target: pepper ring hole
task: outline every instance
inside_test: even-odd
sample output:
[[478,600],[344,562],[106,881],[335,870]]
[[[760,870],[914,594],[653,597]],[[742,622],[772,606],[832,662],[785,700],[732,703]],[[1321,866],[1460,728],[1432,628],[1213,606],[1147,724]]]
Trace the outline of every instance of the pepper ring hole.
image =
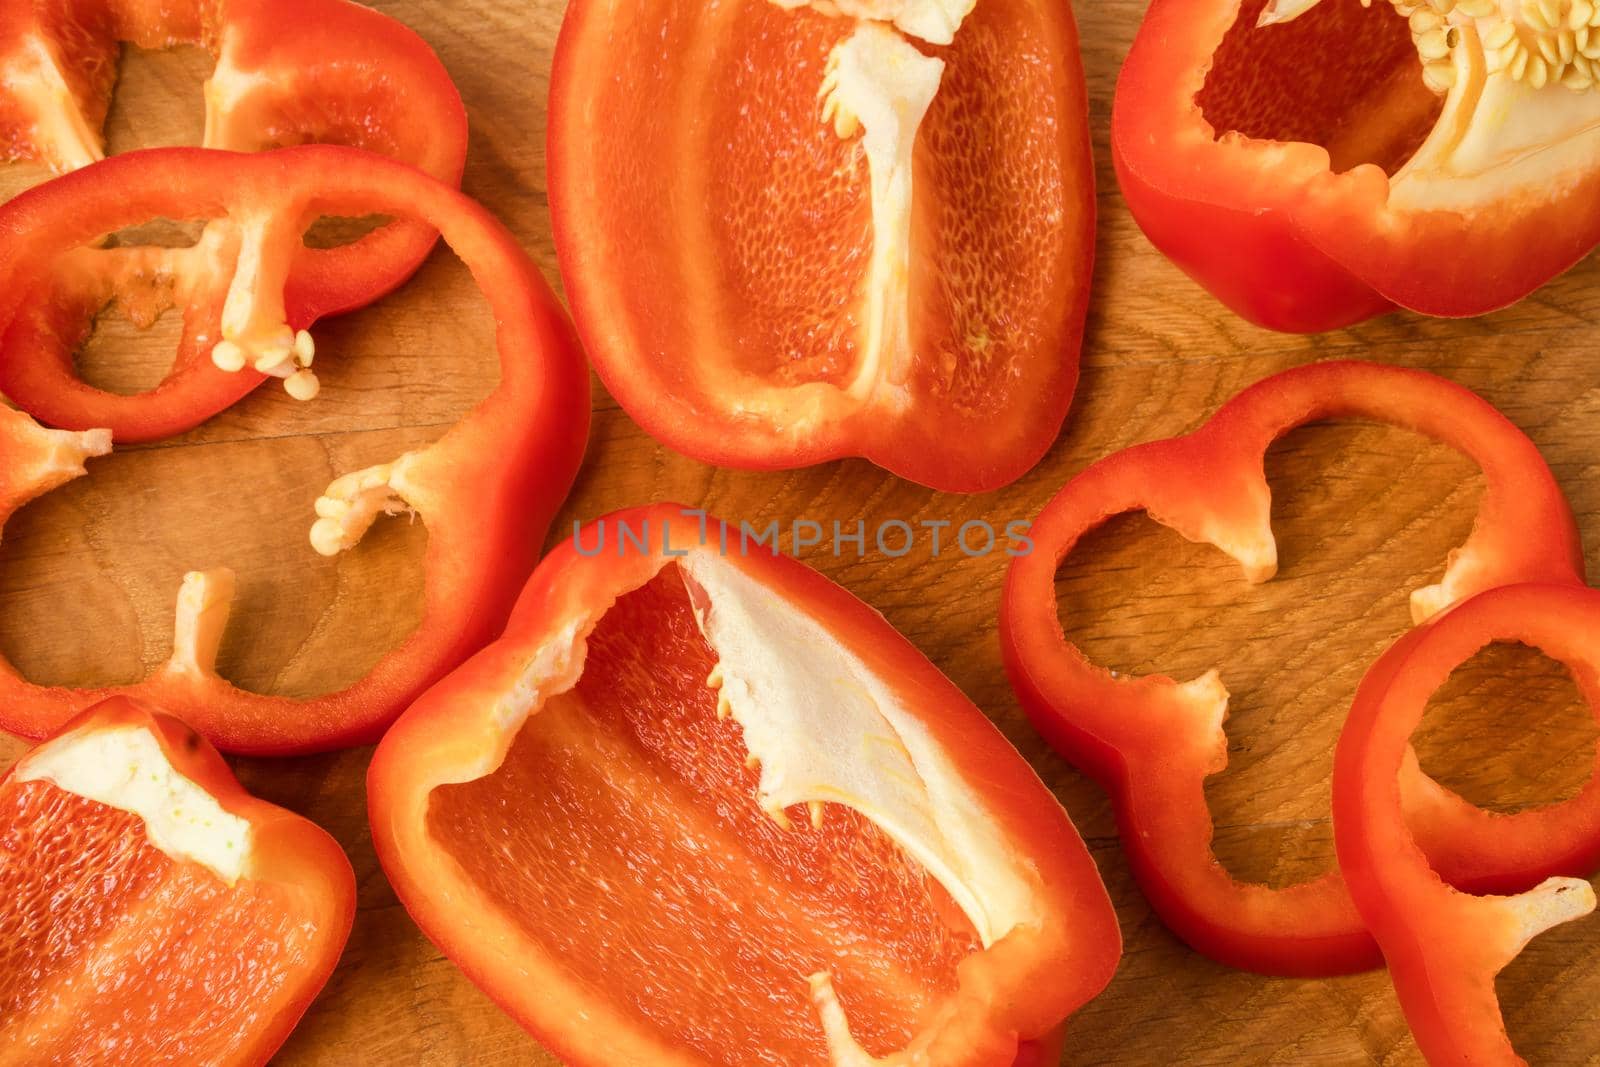
[[1484,481],[1475,464],[1451,448],[1397,427],[1337,422],[1307,426],[1288,433],[1268,450],[1265,466],[1273,501],[1272,523],[1279,556],[1278,576],[1254,587],[1246,583],[1237,563],[1212,546],[1191,543],[1140,513],[1116,518],[1086,536],[1060,569],[1056,583],[1059,614],[1067,638],[1100,666],[1137,674],[1164,673],[1183,683],[1216,668],[1229,692],[1228,767],[1206,779],[1205,791],[1215,825],[1214,853],[1235,878],[1282,888],[1319,876],[1335,866],[1330,820],[1332,753],[1356,689],[1367,667],[1410,625],[1409,591],[1438,580],[1450,552],[1469,537]]
[[190,44],[155,50],[124,45],[104,130],[107,154],[146,148],[201,144],[205,130],[205,84],[216,64],[208,50]]
[[1566,666],[1519,642],[1488,645],[1455,671],[1434,695],[1412,742],[1424,771],[1474,805],[1491,811],[1511,813],[1565,801],[1578,794],[1591,778],[1600,726]]
[[322,216],[313,221],[303,235],[303,242],[308,248],[325,249],[351,244],[392,221],[391,216],[375,214],[358,217],[334,216]]

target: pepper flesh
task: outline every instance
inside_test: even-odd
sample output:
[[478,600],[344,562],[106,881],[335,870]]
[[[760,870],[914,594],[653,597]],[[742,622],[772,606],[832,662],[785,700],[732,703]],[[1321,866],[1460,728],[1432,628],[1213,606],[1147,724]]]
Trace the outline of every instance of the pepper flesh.
[[246,794],[207,742],[176,720],[120,697],[89,710],[21,759],[0,782],[0,1064],[74,1063],[84,1065],[142,1063],[266,1064],[331,974],[351,928],[355,904],[354,873],[338,844],[312,822]]
[[1347,325],[1398,305],[1435,316],[1479,315],[1520,299],[1582,258],[1600,241],[1600,92],[1593,87],[1591,54],[1600,55],[1600,30],[1590,33],[1588,0],[1552,0],[1547,4],[1411,1],[1364,7],[1348,0],[1155,0],[1146,15],[1119,79],[1113,112],[1112,156],[1129,208],[1154,244],[1234,311],[1270,328],[1309,332]]
[[579,0],[567,7],[552,73],[549,145],[552,220],[566,291],[595,368],[634,420],[671,447],[709,463],[780,470],[858,455],[916,482],[956,492],[998,488],[1026,472],[1053,443],[1073,397],[1093,252],[1094,195],[1084,83],[1070,7],[1033,0],[987,0],[965,12],[962,4],[815,2],[790,10],[764,2],[701,9],[658,0],[633,6]]
[[377,854],[403,902],[425,932],[499,1004],[566,1061],[576,1064],[1006,1064],[1050,1050],[1029,1048],[1107,983],[1121,949],[1114,916],[1094,864],[1060,806],[983,715],[877,614],[817,574],[788,558],[718,549],[738,532],[669,504],[613,514],[555,549],[534,574],[503,637],[425,695],[387,734],[372,762],[367,789]]
[[[355,149],[316,144],[251,155],[200,149],[164,149],[122,154],[24,193],[0,209],[0,321],[10,316],[26,295],[14,279],[38,276],[56,257],[101,233],[156,217],[222,217],[245,205],[267,205],[286,216],[381,213],[420,221],[441,232],[479,282],[498,325],[501,379],[494,391],[433,444],[396,459],[383,479],[341,478],[317,504],[313,540],[319,552],[352,547],[382,511],[412,511],[429,527],[423,616],[416,631],[353,685],[308,700],[248,693],[220,678],[210,657],[227,610],[217,608],[229,578],[215,572],[192,577],[199,586],[180,606],[180,641],[172,661],[138,684],[94,689],[50,688],[30,684],[0,658],[0,729],[40,737],[85,707],[115,693],[147,698],[174,712],[225,750],[258,753],[303,752],[371,741],[418,694],[489,639],[502,623],[581,461],[588,425],[588,378],[570,326],[536,268],[509,233],[483,208],[414,168]],[[81,435],[41,430],[19,411],[0,415],[0,519],[82,470],[82,461],[110,445],[103,430]],[[382,488],[376,505],[366,494]]]
[[[1495,409],[1464,388],[1423,372],[1351,362],[1308,365],[1263,380],[1230,401],[1191,434],[1128,448],[1087,468],[1053,498],[1029,530],[1037,550],[1012,562],[1002,599],[1001,636],[1008,674],[1031,721],[1057,750],[1098,781],[1112,796],[1122,839],[1140,886],[1163,921],[1196,950],[1229,965],[1271,974],[1328,975],[1376,967],[1380,956],[1336,871],[1284,889],[1236,882],[1214,857],[1204,781],[1225,768],[1227,691],[1216,670],[1182,684],[1169,677],[1118,675],[1090,662],[1063,634],[1055,596],[1055,570],[1087,532],[1115,515],[1139,510],[1192,541],[1214,545],[1239,562],[1249,582],[1270,580],[1278,566],[1263,459],[1270,442],[1297,426],[1323,419],[1364,419],[1400,426],[1451,445],[1479,463],[1487,481],[1468,541],[1451,555],[1439,582],[1411,593],[1412,616],[1419,625],[1476,591],[1522,580],[1584,584],[1582,546],[1568,504],[1535,446]],[[1483,819],[1483,813],[1422,774],[1414,762],[1407,766],[1408,801],[1430,853],[1453,882],[1525,886],[1552,873],[1574,873],[1583,866],[1570,849],[1537,834],[1519,846],[1516,838],[1535,821],[1529,814]]]
[[[419,220],[392,220],[348,244],[331,248],[308,248],[300,239],[313,219],[240,211],[232,219],[213,221],[192,248],[140,245],[84,249],[57,265],[0,334],[0,390],[39,420],[68,429],[110,428],[121,443],[156,440],[193,428],[274,375],[300,400],[316,395],[308,326],[321,317],[361,307],[397,288],[419,268],[438,235]],[[81,168],[103,158],[101,133],[115,78],[119,41],[153,49],[196,44],[210,51],[217,63],[205,86],[205,147],[251,152],[310,141],[349,144],[412,163],[447,183],[459,184],[466,152],[466,115],[456,88],[426,43],[395,19],[343,0],[61,0],[51,4],[13,3],[0,12],[0,159],[37,159],[62,172]],[[143,328],[169,308],[182,311],[184,326],[171,371],[156,388],[126,396],[90,386],[77,375],[73,351],[89,336],[96,313],[113,304]],[[263,241],[280,259],[267,271],[254,270]],[[246,353],[252,369],[238,372]]]
[[[1333,777],[1334,833],[1339,864],[1361,916],[1379,943],[1402,1007],[1419,1049],[1431,1063],[1522,1064],[1506,1034],[1495,989],[1494,976],[1538,933],[1593,911],[1596,896],[1582,877],[1553,877],[1512,896],[1472,896],[1440,880],[1407,823],[1416,825],[1402,781],[1403,769],[1413,762],[1407,745],[1433,694],[1456,668],[1490,642],[1522,642],[1569,666],[1592,710],[1600,708],[1600,592],[1566,585],[1521,585],[1486,591],[1449,612],[1436,624],[1404,636],[1377,662],[1363,681],[1337,745]],[[1496,843],[1531,856],[1567,848],[1584,859],[1574,873],[1586,874],[1600,862],[1600,780],[1593,779],[1571,800],[1512,816],[1480,814],[1479,825],[1498,836]],[[1519,820],[1519,835],[1503,834],[1498,828],[1508,817]]]

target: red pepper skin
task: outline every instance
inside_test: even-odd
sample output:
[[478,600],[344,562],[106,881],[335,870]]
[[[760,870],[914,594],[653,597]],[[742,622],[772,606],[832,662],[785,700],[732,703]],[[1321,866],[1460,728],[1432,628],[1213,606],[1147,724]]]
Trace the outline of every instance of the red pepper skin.
[[[1470,539],[1452,555],[1440,584],[1412,593],[1417,623],[1477,591],[1519,581],[1583,584],[1581,544],[1569,506],[1534,444],[1496,410],[1465,388],[1426,373],[1354,362],[1308,365],[1267,378],[1236,396],[1193,433],[1126,449],[1090,466],[1051,500],[1030,530],[1037,550],[1012,562],[1002,599],[1001,638],[1008,673],[1027,714],[1049,743],[1112,794],[1123,844],[1144,893],[1165,923],[1193,948],[1225,964],[1269,974],[1315,977],[1376,967],[1380,957],[1336,872],[1286,889],[1236,882],[1214,858],[1203,780],[1226,766],[1225,691],[1214,673],[1182,685],[1167,676],[1117,676],[1090,661],[1063,636],[1053,583],[1057,568],[1085,533],[1117,514],[1142,510],[1191,541],[1213,544],[1240,562],[1249,581],[1269,580],[1277,566],[1263,456],[1273,440],[1296,427],[1316,420],[1356,418],[1400,426],[1452,445],[1481,465],[1487,483]],[[1470,806],[1411,766],[1406,770],[1412,807],[1432,812],[1420,828],[1453,882],[1520,882],[1575,869],[1572,852],[1543,841],[1526,852],[1513,844],[1526,815],[1497,818],[1491,831]]]
[[1116,173],[1130,211],[1155,246],[1235,312],[1258,325],[1290,332],[1317,332],[1353,324],[1398,306],[1435,316],[1475,316],[1515,303],[1586,256],[1600,239],[1600,174],[1592,174],[1538,198],[1473,211],[1407,210],[1389,204],[1389,181],[1380,167],[1367,163],[1333,174],[1326,149],[1310,143],[1257,140],[1212,128],[1196,99],[1226,33],[1260,6],[1229,0],[1152,0],[1120,74],[1113,104],[1111,144]]
[[1037,1040],[1020,1042],[1017,1056],[1012,1067],[1058,1067],[1063,1061],[1065,1034],[1063,1027],[1051,1034]]
[[[115,75],[119,41],[153,49],[198,44],[219,58],[218,71],[207,84],[205,147],[249,152],[308,141],[363,147],[412,164],[445,182],[458,186],[465,161],[468,122],[462,100],[442,65],[425,42],[399,21],[348,0],[181,0],[67,0],[55,5],[15,3],[0,11],[0,63],[36,64],[33,42],[42,40],[73,97],[57,106],[80,115],[95,158]],[[158,440],[189,429],[230,406],[267,379],[251,369],[229,374],[210,363],[228,278],[196,278],[173,368],[159,386],[126,396],[95,388],[78,377],[72,355],[114,286],[109,256],[83,284],[88,293],[40,291],[32,300],[42,308],[11,322],[0,336],[0,391],[42,422],[68,429],[110,428],[122,444]],[[300,249],[285,294],[287,323],[299,330],[321,318],[367,305],[394,290],[413,274],[434,246],[438,234],[415,219],[388,223],[344,246]],[[0,159],[38,159],[61,171],[83,166],[83,151],[69,152],[39,134],[39,110],[13,87],[0,86]]]
[[[1094,252],[1095,196],[1087,101],[1076,27],[1069,5],[1041,0],[998,0],[975,8],[947,47],[923,49],[948,62],[944,81],[918,135],[908,345],[887,354],[869,395],[857,395],[850,378],[863,361],[860,320],[867,317],[848,281],[872,251],[841,220],[865,213],[859,148],[817,120],[816,95],[830,46],[850,35],[854,19],[823,19],[812,12],[749,7],[722,19],[663,0],[622,7],[593,0],[576,0],[567,7],[552,68],[548,149],[553,234],[574,319],[597,373],[630,416],[659,441],[702,462],[747,469],[783,470],[858,456],[908,480],[943,491],[984,492],[1009,484],[1035,465],[1057,438],[1074,396]],[[737,206],[715,185],[719,173],[757,170],[762,200]],[[1024,186],[1022,193],[956,177],[992,172]],[[750,258],[800,264],[777,281]],[[778,67],[795,75],[773,92]]]
[[[612,999],[568,971],[560,955],[522,929],[450,851],[429,820],[440,810],[439,789],[479,778],[505,765],[514,737],[578,682],[600,617],[686,554],[719,554],[719,542],[734,545],[720,560],[763,590],[803,611],[904,701],[955,768],[994,826],[994,836],[1016,850],[1035,873],[1037,925],[1014,930],[961,962],[959,989],[907,1050],[881,1062],[925,1065],[1053,1062],[1061,1022],[1108,983],[1121,952],[1116,920],[1096,867],[1065,813],[1027,765],[976,708],[878,613],[808,567],[757,548],[741,555],[738,531],[672,504],[616,512],[602,521],[612,528],[649,529],[647,551],[629,543],[586,555],[577,546],[593,544],[597,523],[553,549],[534,573],[502,637],[424,695],[383,738],[368,772],[368,799],[376,852],[399,896],[421,929],[499,1005],[565,1061],[577,1065],[632,1063],[703,1065],[712,1061],[674,1039],[671,1020],[652,1022],[635,1013],[621,992]],[[505,709],[511,700],[531,700],[523,725],[508,726]],[[718,606],[690,592],[697,618]],[[705,895],[708,901],[746,890],[736,884]],[[629,911],[654,914],[660,910],[645,898]],[[505,866],[526,863],[506,845]],[[673,666],[663,661],[654,673],[669,674]]]
[[1338,860],[1359,913],[1380,945],[1402,1007],[1420,1050],[1432,1064],[1522,1064],[1506,1036],[1493,978],[1537,933],[1594,909],[1594,893],[1582,876],[1600,864],[1600,780],[1591,779],[1577,796],[1560,803],[1511,816],[1476,811],[1476,825],[1503,854],[1537,870],[1543,856],[1566,854],[1572,878],[1555,878],[1516,896],[1472,896],[1440,880],[1413,834],[1416,819],[1401,778],[1414,763],[1408,744],[1434,692],[1454,670],[1487,644],[1498,641],[1523,642],[1570,666],[1592,708],[1600,691],[1600,591],[1567,585],[1520,585],[1486,591],[1451,610],[1436,623],[1403,636],[1364,678],[1337,745],[1333,777],[1334,828]]
[[[20,1001],[20,1012],[0,1019],[0,1063],[103,1062],[83,1058],[87,1048],[103,1049],[106,1027],[123,1026],[116,1047],[125,1062],[155,1062],[157,1058],[233,1065],[266,1064],[331,975],[351,930],[355,909],[355,878],[348,859],[334,839],[307,819],[247,794],[212,747],[184,723],[125,698],[114,698],[75,717],[34,754],[63,737],[133,727],[149,732],[173,769],[209,794],[227,812],[251,824],[251,855],[240,878],[213,907],[286,910],[261,916],[263,926],[290,925],[302,936],[289,959],[256,960],[246,967],[244,953],[264,951],[260,945],[227,940],[232,929],[212,924],[209,911],[184,912],[216,900],[205,887],[221,880],[191,860],[176,860],[155,891],[131,898],[125,915],[75,951],[59,955],[38,973],[26,962],[43,937],[58,947],[103,921],[104,896],[126,896],[133,877],[125,868],[107,869],[92,894],[37,900],[40,852],[7,855],[6,840],[67,841],[56,856],[81,839],[90,850],[71,857],[74,864],[101,863],[128,844],[60,816],[39,821],[39,806],[26,803],[27,791],[55,787],[17,781],[18,769],[29,765],[25,755],[0,782],[0,881],[9,891],[0,905],[0,928],[23,936],[8,946],[8,960],[29,973],[0,975],[0,987],[16,997],[30,987],[61,980],[43,1003]],[[174,960],[215,959],[217,969],[187,984],[173,977]],[[271,966],[277,973],[269,988],[236,991],[228,976],[250,982],[253,966]],[[163,971],[162,932],[175,927],[192,940],[190,946],[173,946]],[[134,1018],[118,1012],[142,994],[149,1002]],[[200,891],[173,889],[184,870]],[[104,809],[84,800],[72,810],[93,813]],[[141,936],[129,936],[136,907]],[[120,950],[124,958],[114,965],[104,954]]]
[[[213,673],[169,665],[134,685],[93,690],[33,686],[0,660],[0,729],[38,738],[89,705],[118,693],[149,700],[180,716],[224,750],[260,754],[306,752],[372,742],[412,699],[492,637],[502,625],[520,585],[536,561],[544,532],[572,483],[586,444],[589,411],[587,370],[569,324],[539,272],[509,233],[480,205],[413,168],[357,149],[310,144],[256,155],[197,149],[162,149],[122,154],[29,191],[0,209],[0,321],[11,316],[26,293],[14,280],[35,275],[37,265],[97,234],[158,217],[217,217],[245,208],[355,216],[377,213],[418,220],[439,231],[477,278],[497,322],[502,381],[492,393],[425,451],[409,473],[413,505],[429,528],[424,615],[416,631],[357,682],[342,690],[303,700],[244,692]],[[0,421],[0,518],[78,472],[85,457],[104,451],[104,436],[43,432],[17,412]]]

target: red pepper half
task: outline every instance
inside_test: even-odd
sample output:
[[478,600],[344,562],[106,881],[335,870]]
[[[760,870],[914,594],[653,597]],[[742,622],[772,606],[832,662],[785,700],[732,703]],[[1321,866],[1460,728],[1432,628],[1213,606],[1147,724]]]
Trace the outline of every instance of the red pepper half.
[[[107,689],[44,688],[30,684],[0,659],[0,728],[33,737],[44,735],[83,708],[117,692],[146,698],[175,713],[226,750],[271,754],[370,742],[417,695],[496,634],[538,555],[548,524],[568,491],[582,457],[588,427],[588,375],[569,324],[541,275],[510,234],[481,206],[416,169],[358,149],[318,145],[248,155],[201,149],[159,149],[120,155],[28,191],[0,209],[0,322],[12,315],[28,296],[19,279],[41,276],[55,259],[98,234],[158,217],[189,219],[263,213],[282,218],[379,213],[421,221],[440,232],[477,279],[498,325],[501,377],[496,389],[434,444],[336,480],[317,502],[311,544],[326,556],[354,547],[379,515],[411,511],[428,525],[424,615],[416,631],[361,679],[343,690],[303,700],[242,692],[215,673],[213,664],[233,585],[227,572],[192,573],[179,596],[175,654],[169,663],[138,684]],[[13,410],[0,421],[0,517],[80,472],[83,459],[106,451],[105,433],[45,432]],[[259,276],[281,280],[298,244],[298,231],[261,250]]]
[[[1117,514],[1140,511],[1192,541],[1212,544],[1239,562],[1248,581],[1269,580],[1278,566],[1263,461],[1270,442],[1299,425],[1326,419],[1364,419],[1405,427],[1457,448],[1484,469],[1486,485],[1471,536],[1450,558],[1440,582],[1412,593],[1412,616],[1419,623],[1479,590],[1519,581],[1583,583],[1582,548],[1569,506],[1535,446],[1495,409],[1462,387],[1426,373],[1354,362],[1309,365],[1270,377],[1242,392],[1191,434],[1128,448],[1090,466],[1052,499],[1030,529],[1036,552],[1013,560],[1002,599],[1001,632],[1007,669],[1026,712],[1053,746],[1111,793],[1125,850],[1142,889],[1164,922],[1192,947],[1228,965],[1274,974],[1327,975],[1376,966],[1380,956],[1336,872],[1285,889],[1235,882],[1211,852],[1213,827],[1203,782],[1226,767],[1225,720],[1228,694],[1215,670],[1182,685],[1169,677],[1116,675],[1090,662],[1062,633],[1054,587],[1055,570],[1085,533]],[[1430,806],[1426,843],[1456,881],[1535,878],[1574,867],[1570,852],[1528,842],[1532,855],[1514,859],[1526,815],[1508,817],[1487,830],[1467,802],[1425,777],[1413,763],[1406,769],[1415,806]]]
[[1061,806],[984,715],[878,614],[815,572],[701,513],[663,504],[617,513],[579,530],[536,570],[503,637],[431,690],[385,735],[368,773],[374,844],[384,868],[417,924],[495,1001],[570,1064],[708,1065],[1009,1064],[1107,984],[1121,951],[1114,912],[1093,862]]
[[[1471,896],[1442,881],[1429,865],[1435,850],[1417,843],[1412,827],[1421,827],[1402,782],[1415,762],[1408,745],[1432,695],[1457,667],[1491,642],[1522,642],[1569,666],[1592,709],[1600,709],[1600,591],[1570,586],[1523,585],[1487,591],[1450,611],[1435,624],[1402,637],[1368,673],[1359,690],[1337,746],[1333,777],[1334,827],[1338,860],[1358,910],[1380,946],[1417,1046],[1432,1064],[1522,1064],[1506,1036],[1493,978],[1540,932],[1593,911],[1596,899],[1589,883],[1581,877],[1554,877],[1514,896]],[[1591,779],[1576,798],[1512,816],[1476,811],[1476,829],[1490,839],[1498,862],[1520,862],[1530,872],[1544,867],[1543,858],[1564,852],[1574,857],[1573,872],[1587,874],[1600,862],[1600,779]]]
[[355,909],[355,878],[337,842],[313,823],[244,792],[214,749],[183,723],[120,697],[87,711],[21,759],[0,782],[0,1064],[266,1064],[332,973],[350,931]]
[[780,470],[856,455],[925,486],[967,492],[998,488],[1032,467],[1055,440],[1074,394],[1093,254],[1094,194],[1084,81],[1070,6],[1053,0],[773,0],[721,6],[576,0],[568,5],[552,69],[548,155],[553,230],[574,318],[598,373],[629,414],[660,441],[708,463]]
[[1600,239],[1600,102],[1591,55],[1600,56],[1600,20],[1587,3],[1503,5],[1486,0],[1427,0],[1361,5],[1340,0],[1153,0],[1119,77],[1113,110],[1112,155],[1129,209],[1155,245],[1234,310],[1257,323],[1281,330],[1317,331],[1353,323],[1398,305],[1432,315],[1478,315],[1518,300],[1587,255]]
[[[459,185],[466,152],[466,114],[454,85],[428,45],[395,19],[343,0],[54,0],[0,7],[0,159],[38,159],[63,172],[87,166],[103,156],[101,133],[124,41],[144,48],[203,45],[217,60],[205,87],[205,147],[251,152],[312,141],[366,148],[418,166],[443,181]],[[419,219],[393,220],[343,246],[306,248],[300,238],[314,218],[249,211],[210,225],[193,248],[87,248],[60,263],[0,336],[0,392],[47,424],[73,429],[110,428],[121,443],[160,439],[189,429],[237,401],[269,376],[287,377],[300,367],[280,363],[233,374],[212,364],[218,342],[233,341],[259,365],[263,354],[292,347],[297,333],[321,317],[366,305],[398,287],[422,264],[438,235]],[[132,396],[96,389],[77,376],[73,351],[89,336],[95,315],[111,303],[142,326],[171,306],[182,310],[185,325],[172,370],[158,387]],[[289,277],[256,278],[249,270],[261,245],[293,241],[294,253]],[[303,377],[292,392],[301,396],[312,388]]]

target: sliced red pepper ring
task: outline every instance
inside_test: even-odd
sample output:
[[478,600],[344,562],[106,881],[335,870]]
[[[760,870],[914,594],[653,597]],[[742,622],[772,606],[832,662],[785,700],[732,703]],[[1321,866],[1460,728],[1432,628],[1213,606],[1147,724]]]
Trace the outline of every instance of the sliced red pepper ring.
[[[45,423],[71,429],[110,428],[121,443],[160,439],[191,428],[234,403],[270,376],[285,378],[299,399],[315,394],[308,327],[319,318],[366,305],[402,284],[423,262],[438,235],[419,219],[392,220],[348,244],[331,248],[305,247],[301,237],[313,219],[252,212],[211,223],[195,246],[86,248],[61,263],[0,333],[0,391]],[[426,43],[393,18],[345,0],[60,0],[12,4],[0,12],[0,158],[37,159],[66,172],[102,158],[101,134],[122,41],[153,48],[203,45],[217,60],[205,87],[205,147],[249,151],[310,142],[348,143],[408,162],[451,184],[459,184],[466,153],[466,114],[454,85]],[[127,396],[92,387],[78,376],[73,357],[101,309],[113,303],[141,327],[170,307],[182,308],[185,325],[173,367],[158,387]],[[252,270],[265,247],[283,260],[259,275]]]
[[[1001,631],[1006,667],[1025,710],[1048,742],[1111,793],[1124,846],[1144,893],[1165,923],[1190,946],[1225,964],[1271,974],[1328,975],[1377,966],[1379,954],[1336,872],[1284,889],[1235,881],[1215,858],[1203,781],[1225,769],[1227,692],[1216,670],[1182,684],[1169,677],[1119,675],[1092,663],[1064,637],[1055,595],[1055,570],[1085,534],[1113,516],[1139,510],[1191,541],[1212,544],[1239,562],[1248,581],[1271,579],[1278,565],[1263,460],[1270,443],[1297,426],[1325,419],[1363,419],[1403,427],[1451,445],[1478,463],[1487,478],[1475,525],[1466,543],[1452,553],[1439,582],[1411,593],[1412,614],[1418,624],[1480,590],[1515,582],[1584,583],[1581,545],[1570,508],[1534,444],[1490,405],[1460,386],[1423,372],[1354,362],[1308,365],[1267,378],[1236,396],[1193,433],[1129,448],[1093,464],[1054,496],[1030,529],[1037,550],[1012,562],[1002,600]],[[1414,808],[1431,809],[1420,828],[1452,881],[1527,880],[1578,869],[1569,850],[1536,835],[1517,841],[1532,817],[1511,815],[1486,826],[1474,808],[1428,778],[1412,763],[1406,773]]]
[[1129,208],[1154,244],[1233,309],[1266,327],[1300,331],[1334,329],[1399,305],[1432,315],[1475,316],[1519,300],[1588,254],[1600,237],[1600,92],[1595,83],[1600,46],[1600,17],[1588,0],[1503,5],[1495,0],[1426,0],[1365,6],[1343,0],[1154,0],[1121,72],[1113,110],[1113,157]]
[[[0,321],[10,316],[27,295],[17,279],[39,276],[60,255],[100,233],[156,218],[212,218],[259,210],[284,218],[377,213],[418,220],[439,231],[476,278],[497,324],[501,379],[494,391],[432,445],[336,480],[316,503],[311,545],[325,556],[353,548],[380,515],[411,512],[429,529],[424,612],[417,630],[357,682],[342,690],[303,700],[243,692],[215,673],[214,661],[232,590],[232,576],[223,570],[190,574],[179,597],[174,658],[139,684],[101,689],[46,688],[30,684],[0,658],[0,728],[33,737],[45,735],[81,709],[115,693],[147,698],[181,717],[225,750],[268,754],[317,750],[371,741],[417,695],[497,633],[535,560],[548,525],[574,479],[588,434],[588,374],[569,324],[541,275],[513,238],[483,207],[416,169],[358,149],[318,145],[250,155],[202,149],[162,149],[118,155],[21,195],[0,210]],[[105,432],[43,431],[18,411],[0,417],[0,523],[23,504],[81,472],[83,459],[106,451]],[[282,280],[293,232],[263,250],[259,273]]]
[[756,546],[741,551],[738,531],[670,504],[619,512],[577,532],[542,562],[502,637],[422,697],[383,738],[369,771],[369,807],[377,853],[399,896],[425,933],[504,1009],[567,1062],[737,1065],[1008,1064],[1049,1033],[1108,982],[1121,950],[1115,918],[1094,863],[1060,805],[983,714],[878,614],[809,568]]
[[956,492],[995,489],[1027,471],[1053,443],[1073,397],[1093,252],[1094,196],[1084,82],[1070,7],[1040,0],[759,2],[707,8],[662,0],[626,5],[577,0],[567,8],[553,66],[548,150],[553,230],[574,318],[597,370],[631,417],[669,446],[709,463],[780,470],[856,455],[922,484]]
[[[1522,1064],[1506,1034],[1493,978],[1538,933],[1593,911],[1596,897],[1588,881],[1575,877],[1554,877],[1513,896],[1472,896],[1442,881],[1429,865],[1435,854],[1412,837],[1416,819],[1402,785],[1403,769],[1414,764],[1408,744],[1433,694],[1454,670],[1491,642],[1522,642],[1569,666],[1591,708],[1600,712],[1600,591],[1570,586],[1523,585],[1487,591],[1453,609],[1432,626],[1405,635],[1374,666],[1363,681],[1338,742],[1333,775],[1334,830],[1338,860],[1360,914],[1381,947],[1400,1002],[1420,1050],[1431,1063]],[[1573,800],[1509,816],[1478,812],[1479,829],[1535,865],[1541,855],[1565,849],[1585,858],[1578,870],[1586,874],[1600,862],[1600,779],[1592,779]]]
[[0,782],[0,1064],[201,1063],[227,1065],[266,1064],[331,974],[352,928],[356,879],[338,843],[307,819],[251,796],[239,785],[214,749],[182,722],[120,697],[88,710],[19,761]]

